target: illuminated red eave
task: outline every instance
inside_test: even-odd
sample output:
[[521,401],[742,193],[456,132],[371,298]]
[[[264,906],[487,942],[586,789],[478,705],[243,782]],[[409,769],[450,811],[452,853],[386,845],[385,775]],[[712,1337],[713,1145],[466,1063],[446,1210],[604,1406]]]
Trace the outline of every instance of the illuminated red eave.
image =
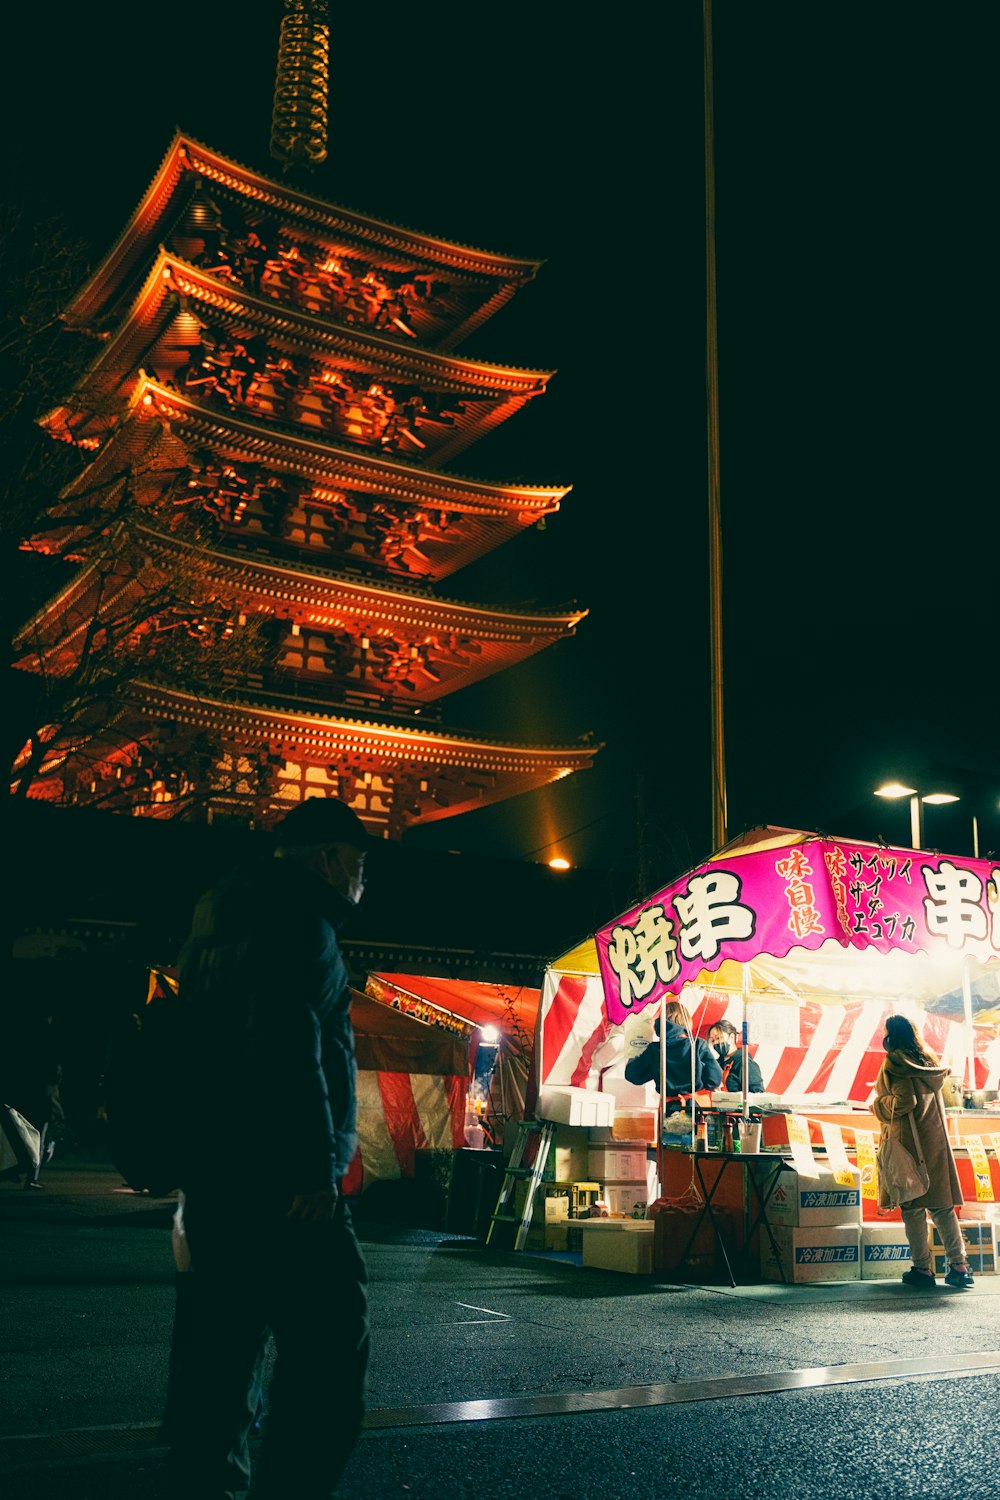
[[[498,365],[447,354],[302,312],[218,279],[161,249],[134,302],[105,346],[74,386],[77,392],[93,391],[100,403],[117,390],[127,396],[134,387],[144,355],[162,334],[164,299],[177,293],[209,309],[209,319],[225,327],[229,318],[241,327],[252,325],[285,353],[301,353],[331,367],[339,363],[370,376],[418,384],[423,380],[434,391],[445,391],[469,404],[446,433],[428,434],[433,461],[443,463],[513,415],[528,400],[543,393],[555,372]],[[95,404],[64,402],[46,414],[42,423],[58,436],[61,428],[86,430],[103,426],[113,419],[110,412],[95,424],[90,414]],[[477,402],[500,402],[499,406],[477,406]]]
[[[339,486],[422,505],[501,516],[513,510],[531,512],[533,521],[555,512],[571,486],[535,486],[490,481],[414,466],[359,449],[348,449],[293,430],[245,420],[204,405],[146,378],[134,392],[131,404],[138,419],[143,419],[142,397],[148,392],[168,421],[189,425],[201,441],[214,435],[217,445],[227,456],[267,464],[331,486]],[[99,480],[98,469],[123,430],[121,423],[87,469],[63,490],[62,499]]]
[[322,613],[336,610],[367,615],[404,630],[435,632],[448,631],[512,642],[544,633],[552,638],[572,632],[589,611],[580,608],[527,611],[444,599],[400,585],[369,583],[341,575],[334,569],[294,566],[261,556],[219,548],[194,547],[180,539],[144,527],[139,528],[161,555],[197,551],[213,576],[224,576],[243,589],[247,600],[278,596],[290,607],[281,613],[307,624],[320,624]]
[[135,709],[149,718],[208,732],[216,743],[280,744],[283,756],[297,764],[323,766],[342,756],[359,756],[388,769],[413,767],[416,773],[430,762],[440,771],[450,768],[463,776],[480,773],[497,778],[491,787],[470,783],[464,793],[454,786],[455,798],[442,808],[425,801],[415,822],[432,822],[542,787],[591,766],[602,745],[543,746],[479,739],[442,730],[413,729],[335,713],[302,712],[291,703],[227,702],[193,696],[142,682],[133,684]]
[[160,238],[171,200],[183,172],[189,169],[271,207],[276,212],[334,234],[346,234],[362,243],[504,283],[483,307],[450,336],[456,342],[485,320],[523,284],[532,279],[544,262],[495,254],[392,224],[324,201],[276,182],[204,146],[178,130],[159,169],[113,247],[66,309],[66,320],[77,326],[91,325],[121,292],[122,287]]
[[[421,508],[444,509],[468,517],[474,531],[463,545],[435,562],[427,575],[440,580],[496,547],[508,538],[558,510],[570,487],[502,484],[417,467],[354,449],[350,450],[287,430],[250,422],[211,409],[149,380],[137,386],[131,403],[134,421],[120,421],[88,467],[64,488],[59,499],[67,508],[75,496],[111,483],[130,459],[129,449],[141,451],[143,423],[159,415],[182,437],[231,460],[258,463],[274,471],[296,474],[320,488],[344,489]],[[85,539],[71,528],[57,540],[62,547]],[[36,550],[51,550],[52,534],[31,539]],[[148,392],[154,405],[144,406],[143,398]],[[59,504],[49,512],[58,517]]]
[[[471,637],[482,649],[453,675],[439,682],[427,677],[407,698],[408,703],[429,703],[515,664],[569,636],[588,612],[582,609],[525,612],[484,607],[465,602],[445,600],[397,587],[363,583],[327,569],[292,567],[242,553],[198,547],[150,528],[138,528],[149,540],[150,553],[161,559],[197,552],[206,569],[206,582],[218,582],[220,591],[228,593],[234,607],[271,614],[315,630],[345,630],[352,634],[393,635],[406,641],[445,633]],[[75,661],[73,642],[88,629],[89,614],[72,630],[60,622],[84,598],[101,565],[97,562],[82,568],[18,633],[13,643],[18,650],[36,649],[16,664],[27,670],[38,670],[38,651],[45,658],[48,671],[70,670]],[[118,606],[131,585],[126,582],[107,604]],[[141,581],[132,579],[131,591],[141,593]],[[57,647],[54,661],[46,653]]]
[[375,753],[424,764],[430,758],[438,768],[450,766],[487,771],[551,770],[552,779],[589,766],[601,745],[540,745],[476,737],[442,729],[393,724],[355,715],[347,716],[335,705],[326,713],[302,710],[290,696],[278,701],[219,700],[138,680],[129,689],[137,704],[155,717],[240,733],[258,740],[292,739],[299,747],[331,760],[338,753]]
[[468,390],[529,396],[540,392],[556,371],[502,365],[449,353],[307,312],[216,277],[161,247],[136,297],[115,330],[76,385],[83,389],[105,370],[132,369],[150,342],[148,331],[167,296],[177,292],[211,305],[214,314],[228,314],[244,324],[252,319],[290,348],[299,347],[318,360],[326,353],[340,352],[389,376],[430,377],[436,389],[447,389],[459,394]]

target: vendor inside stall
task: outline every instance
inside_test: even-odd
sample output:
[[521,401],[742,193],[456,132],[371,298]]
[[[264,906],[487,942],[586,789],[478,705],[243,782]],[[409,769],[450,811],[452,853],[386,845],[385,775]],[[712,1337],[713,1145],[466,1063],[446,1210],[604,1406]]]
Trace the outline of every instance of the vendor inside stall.
[[[671,1001],[664,1007],[662,1047],[660,1036],[661,1022],[659,1017],[654,1023],[654,1040],[637,1056],[627,1062],[624,1070],[626,1081],[639,1086],[653,1081],[659,1091],[661,1082],[661,1061],[663,1066],[663,1114],[668,1116],[680,1111],[685,1101],[690,1099],[693,1084],[695,1092],[720,1088],[722,1081],[722,1070],[715,1051],[704,1039],[693,1038],[691,1014],[680,1001]],[[692,1068],[692,1039],[694,1047],[694,1068]]]
[[[708,1033],[708,1041],[717,1054],[722,1072],[721,1089],[730,1092],[741,1092],[743,1087],[743,1057],[737,1027],[727,1020],[721,1020],[712,1026]],[[765,1092],[760,1066],[748,1053],[748,1090],[751,1094]]]

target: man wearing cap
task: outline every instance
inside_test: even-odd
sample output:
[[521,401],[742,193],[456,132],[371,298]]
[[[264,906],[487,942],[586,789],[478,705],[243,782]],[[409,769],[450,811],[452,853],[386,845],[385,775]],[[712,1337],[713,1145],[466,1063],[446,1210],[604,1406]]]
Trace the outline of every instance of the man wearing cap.
[[276,828],[273,856],[240,868],[200,899],[178,966],[189,1058],[177,1088],[197,1123],[201,1145],[189,1150],[174,1241],[178,1270],[176,1308],[163,1436],[168,1445],[168,1493],[179,1500],[241,1500],[250,1484],[248,1437],[258,1409],[268,1334],[276,1351],[253,1494],[261,1499],[330,1500],[360,1431],[369,1345],[365,1266],[339,1186],[355,1153],[355,1063],[348,980],[336,933],[362,898],[366,852],[374,842],[355,813],[336,798],[311,798],[295,806]]

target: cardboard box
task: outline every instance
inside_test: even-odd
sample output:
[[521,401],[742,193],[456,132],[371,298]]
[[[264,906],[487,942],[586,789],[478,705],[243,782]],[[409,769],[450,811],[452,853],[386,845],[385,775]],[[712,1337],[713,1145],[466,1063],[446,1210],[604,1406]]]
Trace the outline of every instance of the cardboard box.
[[[860,1281],[861,1249],[861,1229],[859,1225],[797,1227],[785,1226],[771,1227],[785,1281],[792,1283]],[[760,1250],[761,1276],[765,1281],[782,1281],[779,1261],[775,1260],[768,1237],[765,1232],[761,1237]]]
[[[552,1185],[542,1182],[537,1188],[532,1205],[532,1222],[542,1223],[547,1222],[552,1223],[566,1220],[569,1216],[570,1203],[569,1184]],[[515,1183],[511,1212],[520,1216],[527,1197],[529,1182],[525,1180],[520,1180]]]
[[558,1126],[550,1145],[543,1173],[543,1180],[564,1182],[588,1179],[597,1176],[589,1168],[588,1130],[580,1128]]
[[622,1213],[635,1218],[644,1219],[649,1198],[646,1180],[644,1176],[641,1180],[622,1182],[604,1182],[601,1196],[610,1213]]
[[[960,1224],[966,1246],[969,1269],[975,1274],[995,1274],[997,1261],[997,1237],[995,1223],[988,1221],[967,1221]],[[950,1269],[940,1235],[932,1224],[932,1268],[935,1274],[943,1275]]]
[[627,1181],[645,1180],[647,1173],[647,1160],[646,1147],[644,1143],[633,1147],[622,1147],[591,1146],[588,1153],[588,1171],[590,1176],[603,1183],[608,1180],[620,1182]]
[[653,1269],[654,1224],[650,1221],[640,1220],[605,1220],[582,1226],[582,1265],[634,1274],[651,1274]]
[[873,1224],[863,1223],[861,1233],[861,1279],[897,1279],[910,1267],[911,1259],[909,1245],[901,1223]]
[[568,1223],[568,1251],[582,1252],[583,1241],[586,1235],[592,1231],[613,1230],[624,1220],[599,1219],[570,1219]]
[[860,1172],[852,1170],[853,1183],[850,1187],[838,1184],[832,1171],[822,1171],[815,1177],[805,1177],[796,1172],[783,1172],[768,1202],[767,1215],[770,1224],[803,1228],[827,1225],[861,1226],[861,1205]]
[[566,1252],[568,1244],[569,1220],[558,1223],[532,1224],[528,1229],[524,1248],[530,1250]]

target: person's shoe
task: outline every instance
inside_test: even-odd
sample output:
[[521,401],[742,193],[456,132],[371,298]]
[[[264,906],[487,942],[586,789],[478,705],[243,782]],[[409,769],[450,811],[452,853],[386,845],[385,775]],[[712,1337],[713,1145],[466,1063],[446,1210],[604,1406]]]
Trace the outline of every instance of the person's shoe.
[[957,1289],[971,1289],[974,1285],[974,1279],[972,1273],[967,1269],[960,1270],[952,1267],[944,1278],[946,1284]]
[[930,1289],[936,1287],[936,1280],[933,1274],[916,1268],[912,1268],[903,1274],[901,1278],[903,1284],[912,1287]]
[[24,1182],[22,1190],[26,1191],[35,1190],[41,1190],[42,1186],[40,1182],[28,1179]]

